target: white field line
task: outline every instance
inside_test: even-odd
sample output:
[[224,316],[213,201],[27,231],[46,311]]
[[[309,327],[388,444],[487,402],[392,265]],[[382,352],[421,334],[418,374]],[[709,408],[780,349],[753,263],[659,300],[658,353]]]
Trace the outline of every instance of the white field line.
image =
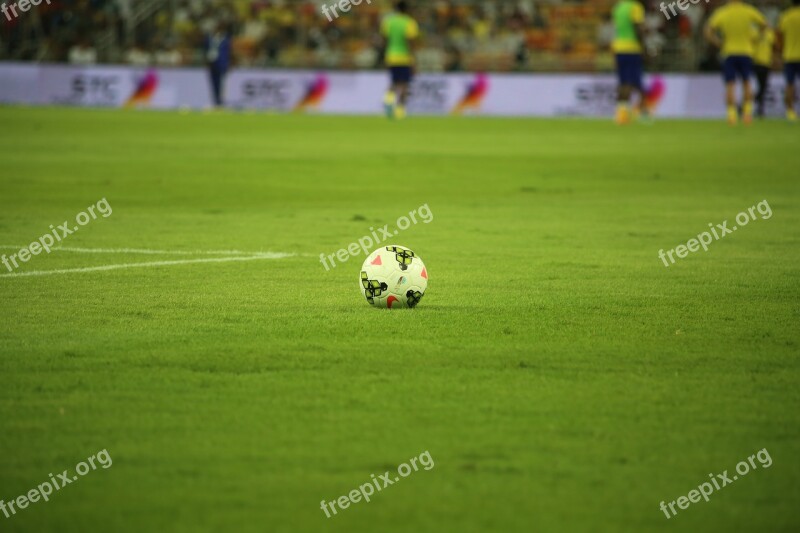
[[[58,251],[80,253],[109,254],[133,254],[156,255],[212,255],[235,256],[249,256],[264,253],[262,252],[247,252],[235,250],[205,251],[179,251],[125,248],[108,248],[110,249],[98,248],[62,247],[53,247],[50,251]],[[0,249],[19,250],[28,246],[0,245]]]
[[129,263],[79,268],[53,270],[39,271],[31,271],[16,273],[0,274],[0,278],[36,276],[41,276],[59,274],[82,273],[114,270],[132,268],[155,267],[204,263],[218,263],[238,261],[247,261],[271,259],[279,259],[293,256],[295,254],[277,253],[268,252],[249,256],[243,256],[197,259],[178,260],[170,261],[160,261],[136,263]]

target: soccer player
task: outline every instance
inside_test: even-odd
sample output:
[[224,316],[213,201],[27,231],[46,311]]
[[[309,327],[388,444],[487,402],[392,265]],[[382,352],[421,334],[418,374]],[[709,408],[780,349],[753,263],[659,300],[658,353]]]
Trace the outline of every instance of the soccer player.
[[784,68],[786,80],[785,98],[786,112],[787,119],[791,121],[797,121],[797,116],[795,108],[795,79],[800,76],[800,0],[793,0],[793,6],[784,12],[779,23],[779,28],[783,50]]
[[615,120],[619,124],[627,124],[630,120],[630,105],[631,95],[634,91],[639,92],[642,98],[642,80],[643,70],[642,47],[645,9],[642,4],[635,0],[620,0],[613,8],[612,15],[615,31],[615,37],[612,44],[612,48],[615,54],[618,79],[617,108]]
[[769,82],[769,78],[773,63],[775,37],[775,33],[769,26],[761,35],[756,37],[756,41],[754,56],[754,71],[756,76],[757,86],[757,90],[755,98],[756,106],[756,116],[763,118],[765,114],[765,100],[768,89]]
[[384,19],[382,23],[381,32],[386,40],[385,62],[390,71],[391,81],[391,86],[384,100],[386,112],[389,118],[403,119],[406,115],[405,107],[413,74],[414,56],[413,58],[414,42],[419,37],[419,27],[417,23],[408,13],[409,9],[407,0],[399,0],[395,6],[395,12]]
[[723,75],[726,86],[726,101],[728,122],[734,126],[740,118],[736,102],[736,79],[741,79],[743,87],[742,115],[745,123],[752,123],[753,109],[753,97],[750,79],[753,66],[754,45],[753,34],[754,27],[761,34],[767,26],[765,18],[757,9],[738,0],[729,0],[726,5],[715,10],[705,28],[705,38],[711,43],[721,49],[723,57]]

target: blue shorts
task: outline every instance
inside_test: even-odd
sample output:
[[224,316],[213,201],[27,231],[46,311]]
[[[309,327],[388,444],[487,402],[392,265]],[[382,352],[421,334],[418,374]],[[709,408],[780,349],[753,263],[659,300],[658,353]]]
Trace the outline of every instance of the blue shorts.
[[408,66],[395,66],[389,68],[391,77],[392,84],[407,84],[411,83],[413,76],[413,71],[412,67]]
[[618,80],[620,85],[628,85],[638,89],[642,89],[643,67],[643,60],[641,54],[635,53],[630,54],[616,54],[616,60]]
[[753,61],[751,57],[748,56],[732,55],[727,57],[726,57],[723,63],[723,76],[726,83],[732,83],[736,81],[737,77],[742,80],[745,81],[749,80],[753,66]]
[[800,62],[787,62],[784,66],[784,72],[787,85],[793,85],[796,78],[800,78]]

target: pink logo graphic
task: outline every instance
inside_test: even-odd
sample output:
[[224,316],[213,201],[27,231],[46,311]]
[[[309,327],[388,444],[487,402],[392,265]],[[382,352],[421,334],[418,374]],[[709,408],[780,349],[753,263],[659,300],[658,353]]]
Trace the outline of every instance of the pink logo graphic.
[[644,96],[644,106],[650,113],[654,112],[663,98],[666,92],[666,85],[662,77],[655,76],[649,86],[645,87]]
[[145,106],[149,103],[158,87],[159,82],[157,72],[151,69],[146,72],[144,76],[140,79],[134,92],[126,102],[124,107],[134,107]]
[[487,75],[483,73],[476,74],[474,81],[467,86],[467,90],[465,95],[452,111],[453,114],[461,114],[468,110],[478,110],[482,104],[489,91],[489,79]]
[[321,73],[310,83],[308,84],[305,95],[295,107],[293,111],[298,112],[317,107],[321,104],[328,92],[329,88],[329,81],[326,75]]

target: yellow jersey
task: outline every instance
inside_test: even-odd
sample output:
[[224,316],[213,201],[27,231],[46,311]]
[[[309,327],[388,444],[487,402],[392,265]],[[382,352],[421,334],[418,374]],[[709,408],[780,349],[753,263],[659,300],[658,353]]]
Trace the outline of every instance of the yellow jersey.
[[800,62],[800,6],[796,6],[785,11],[781,17],[779,24],[779,28],[783,37],[783,58],[785,62]]
[[773,53],[775,40],[776,36],[774,31],[768,28],[764,32],[759,40],[758,34],[755,35],[756,44],[753,59],[755,63],[762,66],[771,67],[773,63]]
[[744,56],[753,57],[755,50],[755,45],[753,41],[753,28],[766,26],[766,21],[763,15],[754,7],[739,1],[731,1],[726,5],[714,11],[709,21],[710,27],[722,34],[723,41],[722,56]]

